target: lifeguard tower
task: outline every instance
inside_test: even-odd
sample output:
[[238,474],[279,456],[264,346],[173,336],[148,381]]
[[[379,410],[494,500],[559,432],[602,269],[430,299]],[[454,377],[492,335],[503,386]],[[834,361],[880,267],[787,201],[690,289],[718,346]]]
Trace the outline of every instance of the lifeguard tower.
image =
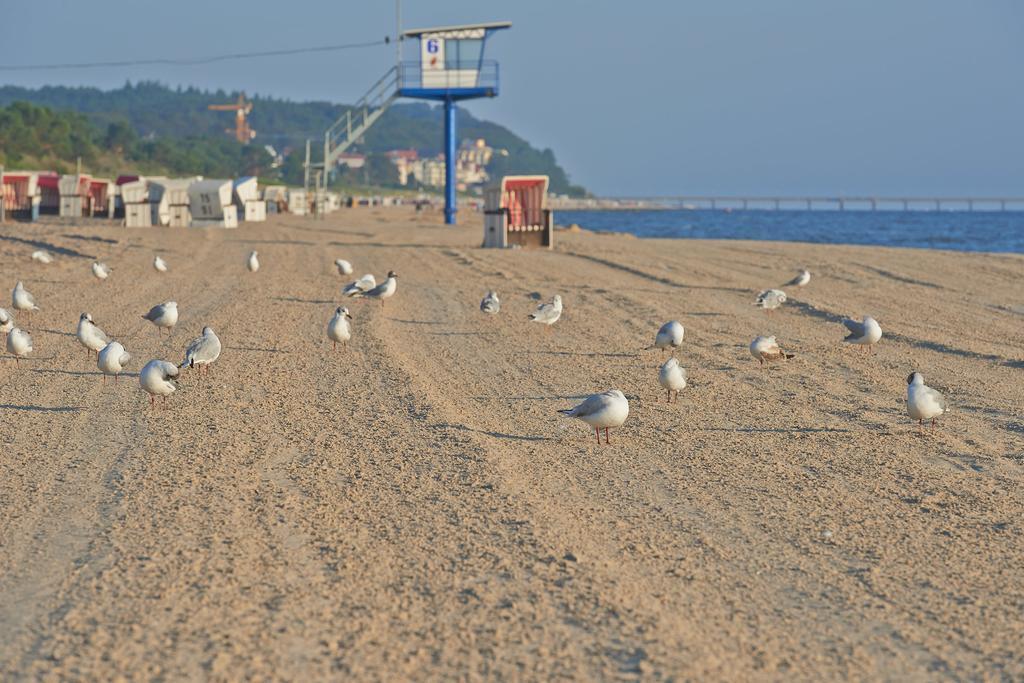
[[507,176],[502,179],[500,185],[487,189],[485,194],[484,233],[483,247],[488,248],[520,247],[525,248],[553,248],[553,215],[547,203],[548,176]]
[[329,174],[333,174],[340,156],[357,141],[397,98],[402,97],[440,101],[444,103],[445,195],[445,223],[454,225],[456,214],[456,103],[462,100],[497,96],[499,89],[499,70],[497,61],[484,59],[486,42],[495,32],[512,27],[509,21],[406,30],[399,32],[402,38],[415,38],[419,40],[418,60],[402,61],[401,45],[398,49],[398,63],[383,76],[361,99],[325,132],[323,165],[311,164],[307,156],[307,169],[319,167],[322,171],[320,178],[325,190]]

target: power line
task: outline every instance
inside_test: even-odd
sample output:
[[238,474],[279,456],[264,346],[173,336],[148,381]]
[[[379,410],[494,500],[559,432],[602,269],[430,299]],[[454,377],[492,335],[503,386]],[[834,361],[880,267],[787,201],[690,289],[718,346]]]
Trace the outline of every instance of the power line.
[[195,59],[151,59],[82,63],[19,65],[0,65],[0,71],[14,71],[76,69],[136,66],[164,65],[181,66],[202,65],[226,61],[277,56],[285,56],[308,53],[328,52],[380,46],[390,43],[390,37],[384,39],[368,42],[266,51],[228,54]]

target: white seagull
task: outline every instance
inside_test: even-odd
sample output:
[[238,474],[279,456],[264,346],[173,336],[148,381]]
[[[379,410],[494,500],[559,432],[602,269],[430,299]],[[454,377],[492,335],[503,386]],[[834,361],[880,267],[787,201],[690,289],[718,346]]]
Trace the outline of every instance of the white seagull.
[[335,264],[337,268],[340,275],[351,275],[353,272],[353,268],[351,264],[346,260],[340,258],[335,260]]
[[869,316],[865,316],[862,323],[851,319],[843,319],[842,322],[850,333],[843,341],[849,343],[863,346],[866,348],[870,348],[882,338],[882,329],[875,319]]
[[161,272],[168,272],[168,267],[166,262],[160,255],[155,255],[153,262],[153,266],[156,271]]
[[343,343],[347,341],[351,338],[351,327],[349,322],[352,318],[347,307],[338,307],[329,322],[327,328],[327,337],[333,341],[333,348],[335,351],[339,342]]
[[766,310],[773,310],[781,306],[787,300],[787,296],[783,291],[776,289],[770,289],[759,292],[755,301],[755,305]]
[[92,265],[92,272],[96,278],[102,281],[108,278],[111,272],[111,268],[104,263],[100,262],[94,262]]
[[559,320],[563,309],[561,296],[555,294],[551,302],[540,304],[533,313],[528,316],[531,321],[550,326]]
[[208,374],[210,364],[218,359],[221,352],[221,342],[210,326],[205,326],[202,331],[202,335],[190,342],[186,349],[184,359],[179,368],[192,367],[200,366],[200,376],[204,365]]
[[11,331],[8,335],[6,341],[6,348],[8,352],[14,355],[17,363],[20,357],[26,356],[33,351],[32,339],[29,333],[15,327]]
[[108,335],[94,323],[91,315],[84,311],[80,316],[76,333],[76,337],[87,350],[87,355],[91,352],[100,352],[110,341]]
[[366,274],[359,279],[345,286],[342,290],[342,295],[348,297],[353,297],[362,292],[368,291],[376,287],[376,278],[371,274]]
[[917,372],[913,372],[907,379],[908,386],[907,395],[907,409],[909,416],[919,421],[919,431],[922,431],[923,421],[930,420],[934,429],[936,418],[947,412],[948,406],[942,394],[924,384],[923,376]]
[[777,342],[775,336],[757,336],[751,343],[749,349],[752,356],[759,361],[761,365],[777,360],[787,360],[793,358],[794,354],[783,351]]
[[496,292],[492,291],[488,291],[487,293],[480,303],[480,311],[491,314],[497,314],[500,310],[500,301]]
[[0,333],[2,333],[6,336],[14,327],[14,316],[10,312],[3,308],[0,308]]
[[351,295],[357,298],[375,298],[381,300],[381,307],[383,308],[385,299],[389,298],[395,294],[397,287],[397,274],[393,271],[389,271],[387,278],[384,282],[366,291],[359,291]]
[[660,349],[670,349],[673,355],[676,348],[680,347],[684,337],[685,331],[683,325],[676,321],[669,321],[660,327],[656,335],[654,347]]
[[41,310],[37,304],[35,298],[29,291],[25,289],[22,282],[18,281],[12,293],[12,305],[15,310],[28,312]]
[[687,377],[686,370],[680,366],[678,361],[675,357],[671,357],[660,367],[659,374],[659,382],[661,386],[667,390],[668,394],[667,402],[672,402],[672,393],[674,390],[676,397],[677,402],[679,391],[685,388],[687,383]]
[[32,353],[32,336],[24,330],[14,328],[7,336],[7,352],[13,354],[15,365],[18,358],[23,357]]
[[629,412],[629,405],[627,399],[621,391],[613,389],[602,393],[592,395],[575,407],[570,409],[559,410],[558,412],[567,416],[577,418],[594,427],[600,444],[600,429],[605,429],[605,443],[609,443],[608,428],[617,428],[625,422]]
[[48,251],[44,250],[36,250],[31,255],[31,259],[36,262],[44,264],[48,264],[52,263],[54,259]]
[[247,261],[247,267],[249,271],[254,273],[258,271],[260,266],[258,258],[258,252],[255,250],[249,254]]
[[176,388],[172,380],[178,378],[179,370],[174,364],[160,359],[154,359],[147,363],[139,373],[139,381],[141,388],[150,394],[150,402],[153,407],[155,400],[155,396],[162,396],[166,401],[166,396],[174,392]]
[[116,382],[119,374],[124,368],[130,360],[130,356],[125,350],[122,344],[116,341],[112,341],[99,352],[97,359],[97,366],[103,374],[103,380],[105,384],[106,375],[113,374]]
[[802,269],[796,277],[789,281],[783,286],[792,286],[803,287],[809,283],[811,276],[810,271],[806,269]]
[[141,317],[150,321],[156,326],[159,334],[162,328],[167,328],[170,332],[177,322],[178,318],[178,313],[177,304],[174,300],[156,305]]

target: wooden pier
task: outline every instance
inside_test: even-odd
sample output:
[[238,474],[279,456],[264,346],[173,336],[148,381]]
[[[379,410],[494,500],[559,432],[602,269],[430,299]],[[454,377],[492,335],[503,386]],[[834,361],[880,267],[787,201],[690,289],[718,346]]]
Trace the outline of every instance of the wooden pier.
[[577,199],[571,198],[555,198],[552,203],[553,208],[564,210],[678,210],[682,209],[705,210],[804,210],[843,211],[850,210],[873,211],[1024,211],[1024,197],[931,197],[909,196],[903,197],[829,196],[745,196],[683,195],[660,197],[612,197]]

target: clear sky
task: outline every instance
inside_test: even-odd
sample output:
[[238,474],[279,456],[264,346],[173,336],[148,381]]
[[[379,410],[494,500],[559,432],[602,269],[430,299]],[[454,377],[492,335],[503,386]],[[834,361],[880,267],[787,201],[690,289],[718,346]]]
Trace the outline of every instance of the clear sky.
[[[502,123],[540,147],[551,147],[574,180],[603,195],[730,194],[847,194],[1024,195],[1024,3],[1017,0],[539,0],[403,0],[405,28],[508,19],[515,25],[491,40],[487,55],[501,61],[502,92],[497,99],[467,104],[474,114]],[[18,3],[17,20],[0,22],[0,64],[96,61],[154,57],[188,57],[370,40],[394,33],[394,1],[179,0],[170,2],[48,0]],[[142,79],[287,97],[352,102],[394,62],[393,46],[355,51],[252,60],[197,67],[139,67],[82,71],[0,72],[0,82],[20,85],[81,84],[111,87]]]

